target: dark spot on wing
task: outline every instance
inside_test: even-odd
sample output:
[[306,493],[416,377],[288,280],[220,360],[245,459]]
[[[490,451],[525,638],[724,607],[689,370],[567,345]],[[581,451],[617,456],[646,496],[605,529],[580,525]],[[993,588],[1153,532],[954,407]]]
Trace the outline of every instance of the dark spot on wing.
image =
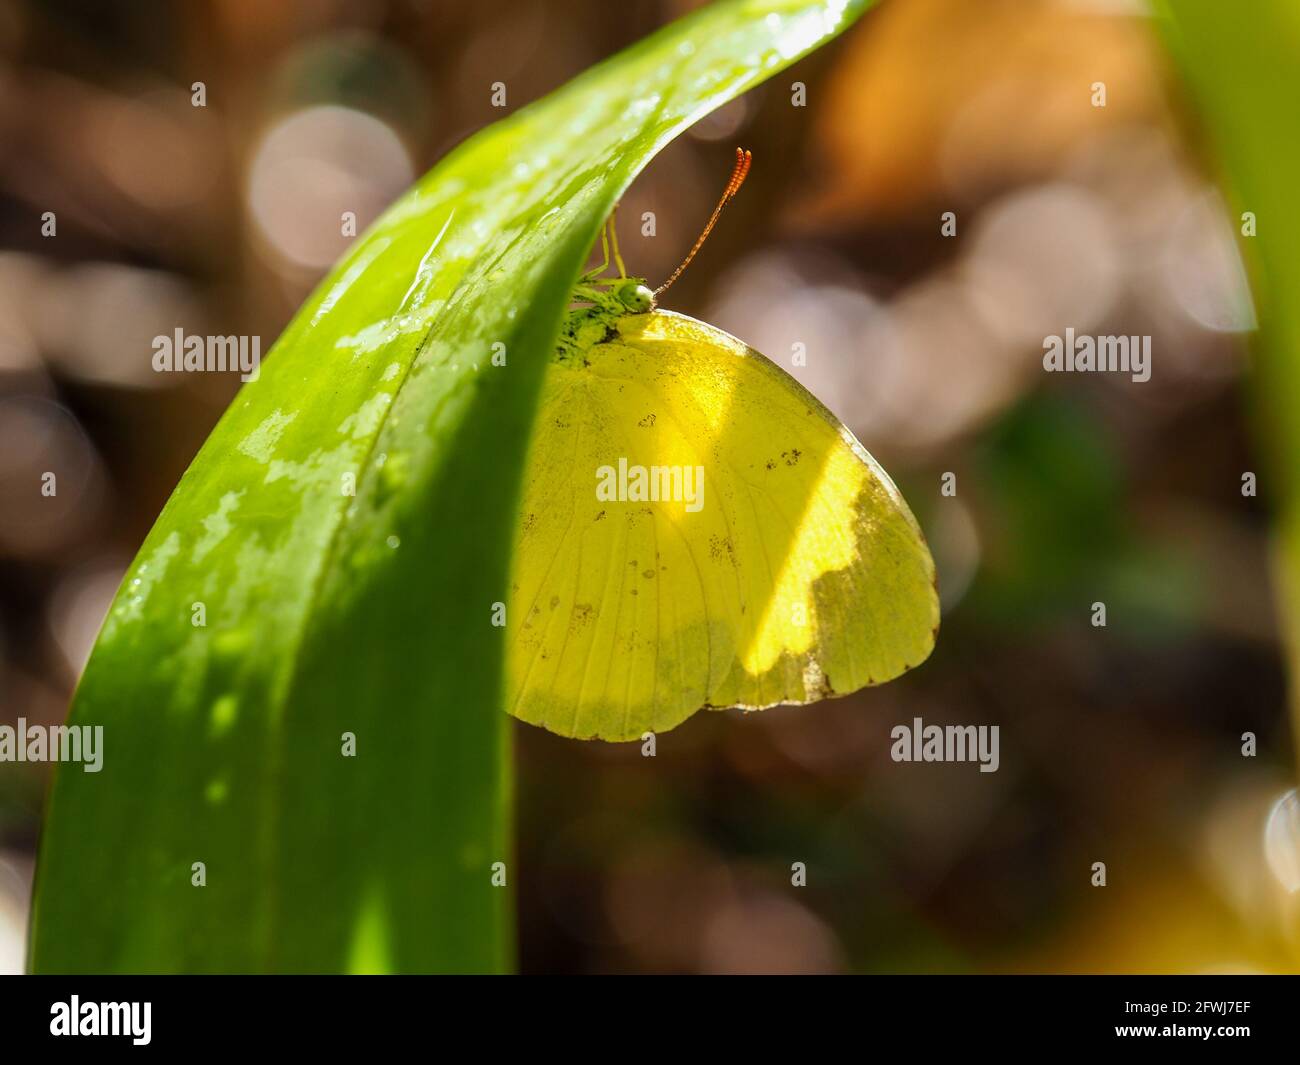
[[729,537],[722,537],[715,534],[710,536],[710,557],[716,561],[726,555],[734,565],[734,547]]

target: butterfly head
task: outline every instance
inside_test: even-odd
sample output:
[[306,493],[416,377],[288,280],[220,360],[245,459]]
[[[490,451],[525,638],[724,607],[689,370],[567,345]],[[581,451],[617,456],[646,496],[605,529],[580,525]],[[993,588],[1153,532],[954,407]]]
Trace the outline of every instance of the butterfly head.
[[609,293],[630,313],[643,313],[652,310],[655,305],[655,294],[642,280],[635,278],[624,278],[615,283]]

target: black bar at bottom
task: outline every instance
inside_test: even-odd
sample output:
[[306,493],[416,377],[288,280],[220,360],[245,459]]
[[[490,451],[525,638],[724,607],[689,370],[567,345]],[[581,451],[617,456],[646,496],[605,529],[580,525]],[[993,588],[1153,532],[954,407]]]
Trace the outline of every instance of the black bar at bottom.
[[92,1053],[114,1044],[134,1052],[263,1048],[321,1049],[332,1054],[407,1043],[473,1054],[476,1041],[488,1058],[497,1039],[519,1038],[557,1052],[568,1039],[588,1053],[626,1049],[629,1038],[645,1049],[682,1050],[692,1044],[741,1047],[759,1040],[769,1052],[785,1046],[815,1054],[827,1039],[849,1034],[864,1053],[881,1052],[903,1037],[917,1049],[1094,1048],[1123,1046],[1184,1050],[1199,1045],[1226,1053],[1294,1048],[1297,977],[1212,975],[1135,977],[1035,976],[871,976],[827,981],[753,980],[723,988],[715,979],[675,985],[652,977],[588,978],[584,987],[550,987],[544,978],[510,981],[447,977],[211,976],[70,976],[10,977],[0,981],[0,1051],[52,1049],[64,1043]]

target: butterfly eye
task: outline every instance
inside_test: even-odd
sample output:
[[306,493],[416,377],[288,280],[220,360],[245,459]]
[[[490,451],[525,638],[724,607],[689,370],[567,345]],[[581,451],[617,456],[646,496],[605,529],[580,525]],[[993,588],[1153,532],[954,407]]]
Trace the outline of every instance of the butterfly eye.
[[626,285],[619,290],[619,299],[630,311],[638,313],[649,311],[653,307],[654,301],[654,293],[645,284],[632,285]]

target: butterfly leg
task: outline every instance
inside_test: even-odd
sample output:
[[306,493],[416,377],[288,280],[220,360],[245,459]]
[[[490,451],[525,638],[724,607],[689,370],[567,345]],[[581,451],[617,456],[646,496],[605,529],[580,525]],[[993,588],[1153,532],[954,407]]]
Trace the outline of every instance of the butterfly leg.
[[607,218],[601,229],[601,241],[603,258],[601,264],[581,276],[580,283],[587,283],[597,280],[608,268],[610,260],[610,241],[609,232],[610,220]]
[[618,202],[613,207],[608,223],[614,260],[618,270],[620,279],[624,279],[628,276],[625,267],[619,248],[617,234],[617,218]]

